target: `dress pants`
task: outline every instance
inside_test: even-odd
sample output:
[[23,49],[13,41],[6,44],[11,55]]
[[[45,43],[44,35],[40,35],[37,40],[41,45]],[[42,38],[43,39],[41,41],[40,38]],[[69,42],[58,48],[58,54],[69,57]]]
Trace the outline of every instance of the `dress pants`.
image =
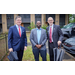
[[22,61],[23,54],[24,50],[19,50],[18,52],[17,50],[18,61]]
[[49,53],[50,61],[54,61],[54,55],[53,50],[54,46],[53,41],[51,44],[49,41]]
[[39,52],[41,56],[43,61],[46,61],[46,50],[33,49],[33,53],[34,55],[35,61],[39,61]]

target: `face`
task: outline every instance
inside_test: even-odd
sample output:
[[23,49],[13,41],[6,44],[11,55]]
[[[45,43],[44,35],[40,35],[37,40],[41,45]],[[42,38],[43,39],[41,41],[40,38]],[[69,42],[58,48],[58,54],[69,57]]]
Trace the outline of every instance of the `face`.
[[52,19],[54,18],[48,18],[48,21],[49,25],[53,25],[54,20]]
[[15,21],[17,25],[21,25],[22,21],[21,18],[17,18]]
[[38,20],[36,24],[37,28],[40,28],[41,26],[41,22],[39,21]]

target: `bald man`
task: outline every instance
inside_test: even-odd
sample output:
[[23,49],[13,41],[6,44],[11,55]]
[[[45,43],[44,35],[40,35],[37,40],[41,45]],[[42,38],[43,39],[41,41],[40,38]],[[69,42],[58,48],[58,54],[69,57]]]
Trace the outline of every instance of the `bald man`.
[[58,47],[61,45],[63,39],[63,35],[59,25],[57,25],[53,24],[54,21],[52,17],[49,17],[48,20],[49,25],[46,29],[47,31],[48,45],[49,49],[50,61],[54,61],[54,59],[53,48]]
[[30,40],[32,44],[33,53],[34,55],[35,61],[39,61],[39,52],[41,56],[43,61],[46,61],[46,43],[47,39],[46,30],[42,29],[41,26],[41,22],[39,21],[38,20],[36,24],[37,28],[32,29],[31,32],[30,36]]

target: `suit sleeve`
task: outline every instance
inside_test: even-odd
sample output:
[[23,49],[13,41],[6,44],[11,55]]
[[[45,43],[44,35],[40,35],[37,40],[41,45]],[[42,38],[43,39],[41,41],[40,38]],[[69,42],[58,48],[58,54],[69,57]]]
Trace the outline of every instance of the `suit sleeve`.
[[9,29],[8,36],[8,49],[12,48],[12,45],[13,33],[11,26]]
[[44,34],[45,34],[44,38],[45,36],[44,42],[43,40],[42,45],[46,45],[45,44],[47,40],[47,37],[46,30]]
[[62,42],[63,38],[63,34],[59,25],[58,28],[59,40],[60,41]]
[[24,36],[25,42],[25,46],[27,46],[27,41],[26,30],[25,31],[25,38]]
[[35,46],[36,44],[33,39],[33,30],[31,30],[30,39],[31,43]]
[[48,31],[46,27],[46,30],[47,34],[46,32],[47,36],[47,40],[48,38],[48,32],[47,31]]

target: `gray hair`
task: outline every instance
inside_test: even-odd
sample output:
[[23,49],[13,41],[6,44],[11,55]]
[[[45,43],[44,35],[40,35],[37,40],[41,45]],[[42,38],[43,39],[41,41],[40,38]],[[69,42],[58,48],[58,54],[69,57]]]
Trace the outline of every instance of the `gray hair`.
[[15,19],[16,21],[17,18],[21,18],[22,21],[22,17],[21,16],[17,16]]
[[48,17],[48,19],[53,19],[54,21],[53,17]]

